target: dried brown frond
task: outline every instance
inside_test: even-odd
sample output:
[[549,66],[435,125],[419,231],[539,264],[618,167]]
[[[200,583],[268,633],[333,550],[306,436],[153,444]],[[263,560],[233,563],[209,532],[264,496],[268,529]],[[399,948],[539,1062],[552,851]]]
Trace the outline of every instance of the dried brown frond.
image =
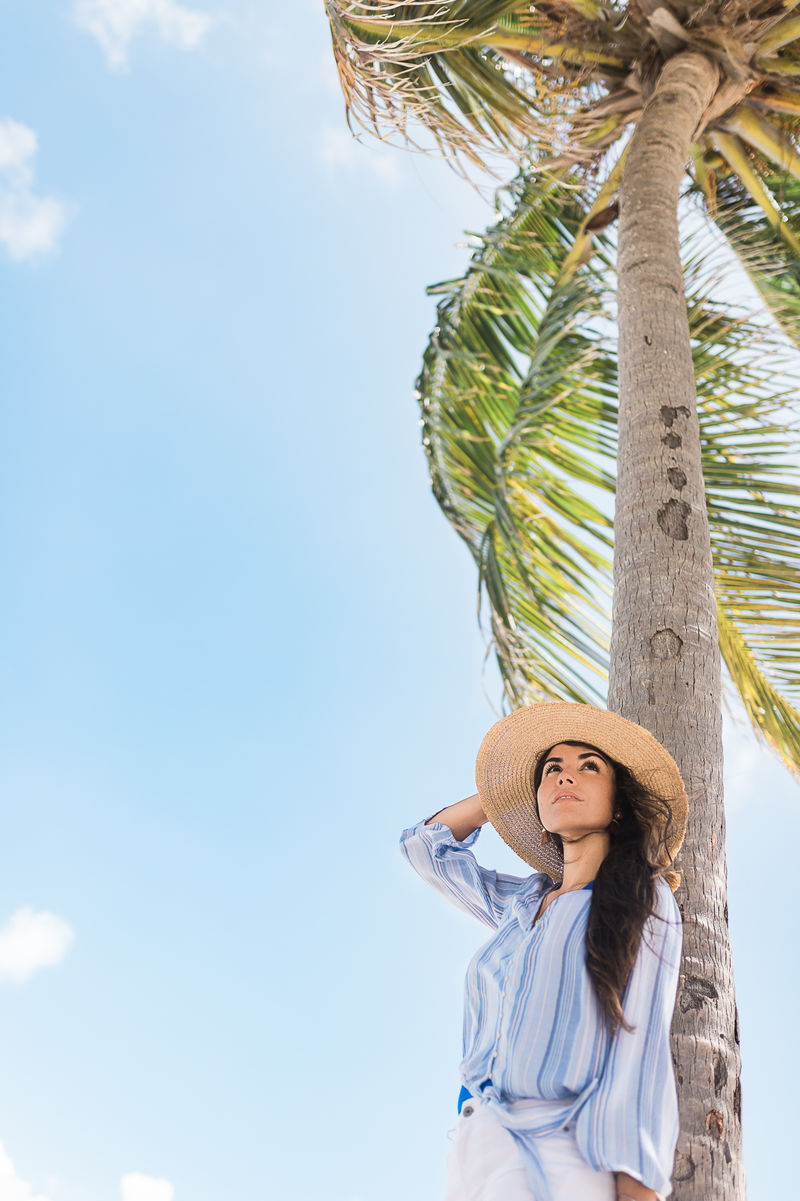
[[768,116],[786,141],[796,144],[795,116],[800,116],[800,14],[800,0],[632,0],[618,10],[599,0],[544,0],[535,6],[520,0],[415,0],[400,5],[378,0],[325,0],[349,121],[387,140],[396,140],[419,149],[438,149],[456,166],[461,159],[487,169],[486,156],[501,153],[527,163],[566,161],[590,165],[637,120],[668,58],[687,49],[707,55],[720,69],[720,86],[697,134],[720,127],[742,107]]
[[514,156],[565,153],[570,147],[562,141],[571,115],[587,102],[589,82],[623,71],[624,63],[599,40],[593,43],[588,35],[598,22],[576,11],[576,5],[591,10],[595,0],[558,0],[535,10],[517,0],[489,6],[482,2],[437,4],[418,2],[410,4],[358,3],[354,0],[326,0],[336,61],[351,128],[354,122],[384,140],[398,140],[419,150],[424,148],[417,130],[425,130],[436,147],[453,162],[460,157],[485,167],[485,147]]

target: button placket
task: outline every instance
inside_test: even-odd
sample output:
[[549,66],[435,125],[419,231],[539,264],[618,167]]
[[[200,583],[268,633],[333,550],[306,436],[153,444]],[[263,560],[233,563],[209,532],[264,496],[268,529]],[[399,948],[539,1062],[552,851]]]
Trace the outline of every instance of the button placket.
[[489,1063],[489,1076],[491,1076],[498,1054],[499,1043],[502,1027],[503,1016],[507,991],[508,975],[513,958],[513,954],[509,959],[505,969],[504,984],[500,994],[500,1003],[498,1007],[498,1013],[494,1045]]
[[521,919],[521,913],[515,919],[520,925],[520,939],[516,947],[507,955],[501,957],[504,963],[503,983],[499,993],[498,1012],[492,1049],[487,1066],[487,1075],[492,1078],[499,1053],[499,1046],[503,1029],[503,1022],[509,995],[513,996],[520,976],[520,964],[524,961],[526,953],[537,944],[541,937],[540,923],[526,928]]
[[498,1054],[506,999],[510,988],[511,979],[517,966],[524,954],[527,940],[523,940],[517,948],[508,958],[504,975],[504,983],[500,993],[500,1000],[494,1045],[489,1064],[489,1075],[491,1076]]

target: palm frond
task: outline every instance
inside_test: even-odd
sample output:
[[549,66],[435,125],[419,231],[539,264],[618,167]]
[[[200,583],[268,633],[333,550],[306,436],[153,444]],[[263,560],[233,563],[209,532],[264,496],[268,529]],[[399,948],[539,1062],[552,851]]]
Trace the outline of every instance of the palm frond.
[[[603,40],[596,0],[557,0],[541,10],[519,0],[451,0],[440,3],[365,3],[354,0],[325,0],[336,62],[350,120],[385,140],[397,135],[407,144],[422,148],[415,129],[426,129],[439,150],[454,163],[461,156],[484,167],[488,151],[524,157],[532,146],[556,155],[572,114],[597,97],[589,89],[590,80],[626,74],[624,63]],[[618,114],[607,117],[606,141],[623,131],[625,120]]]
[[800,495],[796,466],[800,443],[797,422],[788,409],[800,387],[797,356],[790,352],[777,330],[712,299],[726,270],[705,231],[696,228],[684,245],[685,275],[698,397],[702,455],[720,631],[720,649],[730,677],[756,730],[782,757],[792,771],[800,771],[800,666],[796,649],[800,635]]
[[[608,189],[597,188],[590,194],[565,176],[517,181],[514,210],[483,237],[464,276],[430,290],[443,296],[418,385],[423,431],[434,494],[477,562],[480,600],[488,611],[491,642],[511,706],[547,697],[601,701],[607,665],[611,581],[610,544],[616,446],[616,371],[604,306],[610,274],[609,245],[600,239],[593,257],[565,273],[592,210],[608,204]],[[800,672],[795,649],[800,631],[800,489],[795,482],[791,450],[797,440],[784,413],[788,390],[797,382],[783,342],[766,326],[713,300],[721,269],[700,231],[683,244],[688,310],[697,385],[703,463],[721,629],[721,647],[730,676],[757,728],[793,767],[800,763]]]
[[789,132],[779,128],[773,119],[760,115],[751,108],[742,106],[726,118],[724,122],[725,131],[738,135],[768,161],[776,166],[782,174],[787,172],[800,180],[800,156],[795,147],[793,138],[789,136]]
[[[795,252],[794,242],[800,238],[800,181],[765,169],[764,164],[750,157],[750,165],[765,196],[752,195],[742,178],[731,171],[711,170],[705,182],[695,170],[696,192],[704,195],[709,215],[728,243],[786,337],[800,348],[800,256]],[[768,207],[778,214],[779,222],[767,218]]]
[[768,189],[763,183],[755,166],[750,160],[745,146],[734,136],[717,131],[712,137],[713,142],[743,186],[761,209],[767,224],[779,233],[795,257],[800,258],[800,240],[782,213]]
[[765,34],[759,38],[758,47],[759,57],[763,59],[789,43],[796,41],[800,34],[800,16],[793,14],[784,17],[779,21]]
[[800,775],[800,713],[780,693],[760,665],[758,659],[725,606],[718,601],[717,616],[720,651],[755,732],[780,755],[786,765],[796,776]]
[[612,487],[616,384],[614,364],[604,344],[602,290],[598,275],[584,265],[562,278],[563,265],[591,211],[593,196],[573,179],[536,177],[516,183],[514,210],[484,236],[464,277],[430,290],[444,295],[418,384],[423,430],[434,492],[442,508],[468,546],[478,568],[480,598],[488,607],[491,636],[509,702],[516,704],[547,696],[598,701],[602,695],[608,639],[610,592],[610,506],[599,503]]

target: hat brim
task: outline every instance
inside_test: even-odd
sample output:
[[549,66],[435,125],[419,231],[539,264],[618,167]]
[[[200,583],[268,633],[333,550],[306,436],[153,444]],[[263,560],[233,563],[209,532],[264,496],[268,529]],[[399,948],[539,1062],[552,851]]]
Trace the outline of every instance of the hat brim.
[[476,784],[483,809],[500,836],[526,863],[560,883],[563,876],[563,856],[555,844],[541,842],[543,827],[537,815],[533,787],[533,770],[540,756],[559,742],[572,741],[590,744],[627,768],[644,787],[670,804],[674,827],[666,846],[673,859],[683,842],[688,815],[688,799],[676,762],[648,730],[618,715],[589,705],[564,702],[550,702],[523,707],[493,725],[482,742],[476,762]]

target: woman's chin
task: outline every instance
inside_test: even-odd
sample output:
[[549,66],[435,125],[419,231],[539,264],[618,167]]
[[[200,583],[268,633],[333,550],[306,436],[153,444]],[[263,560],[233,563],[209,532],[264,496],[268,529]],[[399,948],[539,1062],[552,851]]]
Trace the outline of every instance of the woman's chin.
[[561,838],[563,843],[577,842],[582,840],[591,835],[606,835],[606,830],[593,827],[571,826],[567,826],[562,829],[551,831]]

